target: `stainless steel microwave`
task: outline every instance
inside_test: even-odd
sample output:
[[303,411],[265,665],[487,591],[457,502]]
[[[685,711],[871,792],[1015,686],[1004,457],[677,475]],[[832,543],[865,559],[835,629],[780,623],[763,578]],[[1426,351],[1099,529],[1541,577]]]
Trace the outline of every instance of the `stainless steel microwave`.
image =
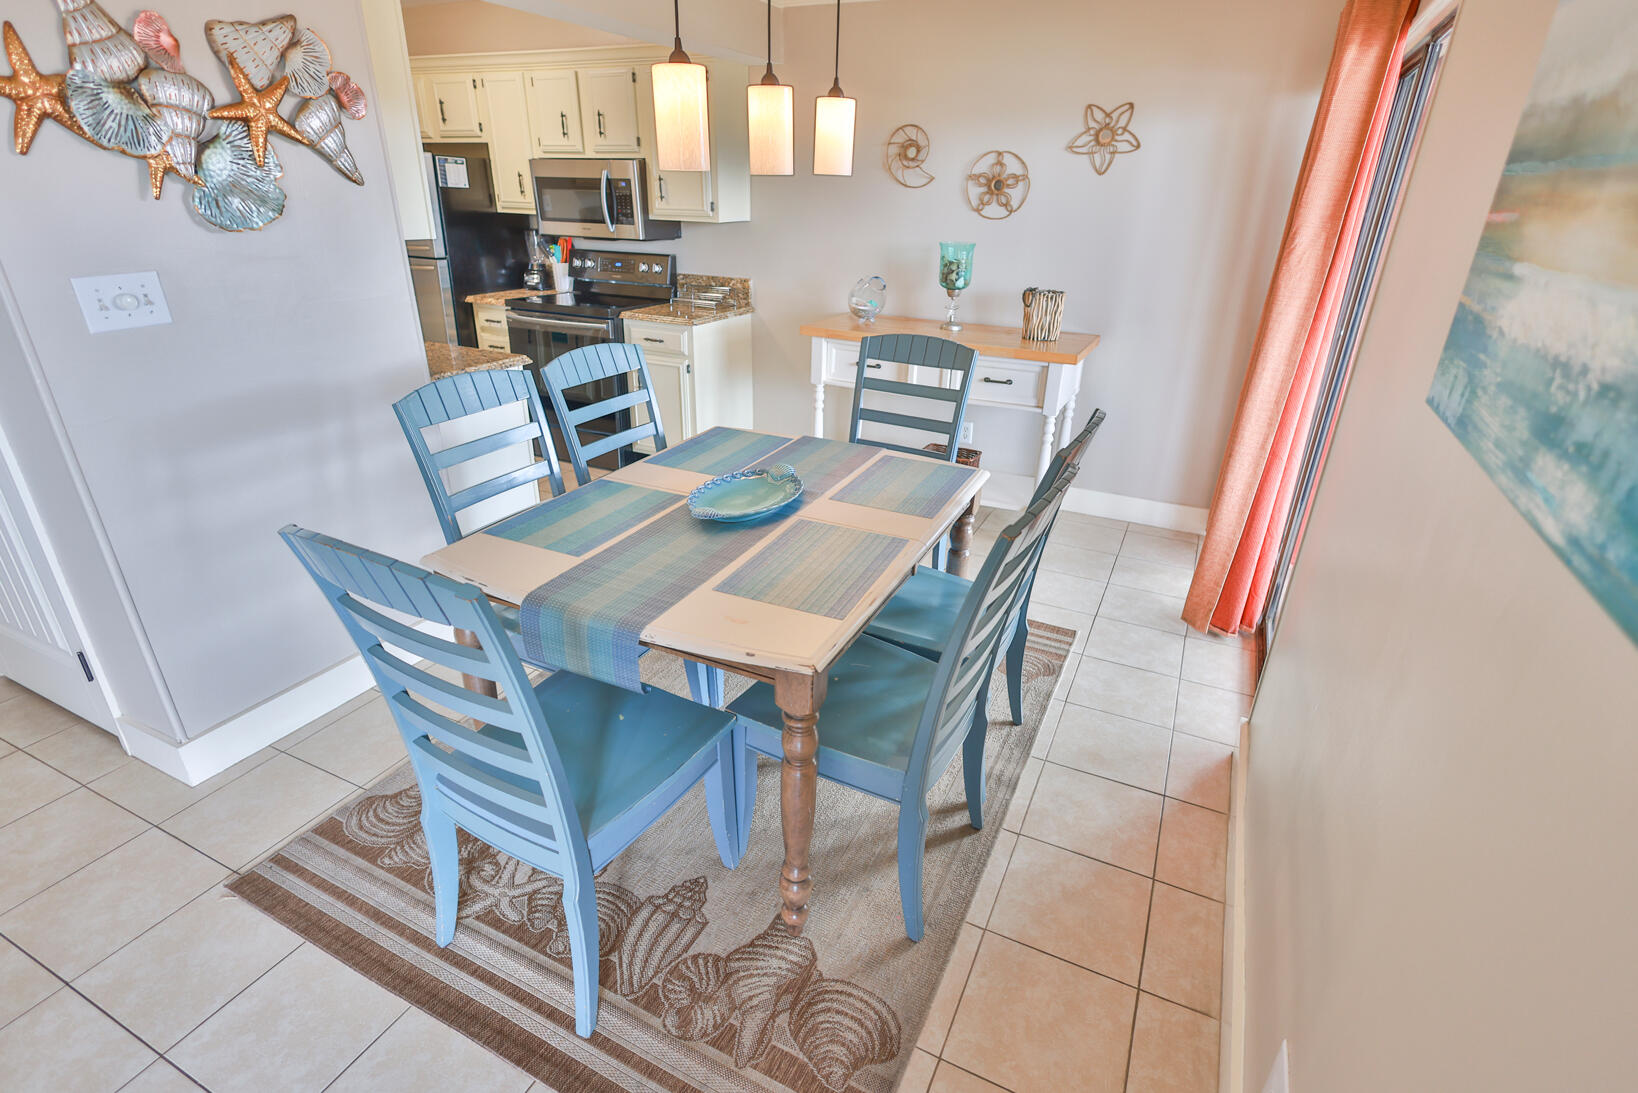
[[682,226],[676,221],[653,221],[647,192],[645,161],[638,159],[595,159],[539,158],[530,161],[538,230],[544,234],[596,239],[653,240],[679,238]]

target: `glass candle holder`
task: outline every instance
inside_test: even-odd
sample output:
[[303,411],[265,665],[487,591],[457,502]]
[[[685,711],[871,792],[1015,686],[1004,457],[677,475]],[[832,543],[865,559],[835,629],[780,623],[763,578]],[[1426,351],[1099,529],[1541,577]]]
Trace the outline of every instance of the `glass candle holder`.
[[962,330],[962,324],[957,321],[958,295],[969,284],[975,244],[968,242],[940,242],[939,285],[945,289],[949,299],[946,321],[941,324],[942,329],[957,331]]

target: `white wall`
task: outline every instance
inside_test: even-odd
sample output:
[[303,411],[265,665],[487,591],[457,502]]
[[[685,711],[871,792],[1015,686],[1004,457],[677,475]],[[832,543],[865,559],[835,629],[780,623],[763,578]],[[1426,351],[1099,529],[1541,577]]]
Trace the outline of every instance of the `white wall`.
[[1638,651],[1424,403],[1554,6],[1552,0],[1489,0],[1465,4],[1445,67],[1253,719],[1247,800],[1247,1090],[1260,1089],[1282,1039],[1289,1039],[1295,1092],[1630,1090],[1638,1072],[1632,981],[1638,969],[1637,899]]
[[480,0],[454,0],[450,2],[406,5],[402,12],[410,55],[493,51],[497,40],[513,43],[506,48],[518,50],[539,50],[598,47],[631,44],[634,39]]
[[[1018,325],[1021,289],[1031,284],[1067,290],[1065,329],[1100,333],[1078,405],[1080,419],[1102,405],[1110,418],[1079,485],[1096,490],[1201,508],[1209,501],[1340,10],[1338,2],[1159,0],[1138,4],[1049,0],[1010,8],[976,0],[896,0],[843,6],[842,87],[858,99],[858,135],[853,178],[811,175],[812,100],[832,83],[833,7],[784,8],[785,52],[779,75],[796,88],[797,175],[754,179],[752,221],[733,225],[686,225],[681,241],[647,246],[679,253],[682,271],[747,276],[755,281],[756,420],[766,428],[811,429],[808,342],[796,333],[803,320],[844,310],[848,290],[864,274],[886,277],[890,313],[941,317],[945,295],[936,285],[936,245],[942,238],[977,241],[973,283],[961,302],[968,320]],[[1017,151],[1032,168],[1032,190],[1024,209],[1006,221],[984,222],[966,206],[964,177],[974,157],[992,147]],[[1087,102],[1110,107],[1135,102],[1133,130],[1144,144],[1101,177],[1065,147],[1080,131]],[[976,441],[990,469],[1033,474],[1040,418],[975,408]],[[882,169],[884,144],[896,125],[920,123],[931,134],[933,184],[922,190],[902,189]],[[832,432],[845,422],[844,400],[831,398]],[[742,86],[712,87],[713,94],[743,95]]]
[[[22,315],[21,341],[38,358],[180,722],[149,727],[191,738],[345,658],[351,650],[343,632],[275,532],[290,520],[413,558],[441,540],[389,403],[427,378],[404,253],[398,236],[379,128],[374,119],[348,124],[349,139],[368,185],[356,188],[316,155],[286,142],[278,144],[288,199],[285,216],[262,232],[231,235],[206,229],[186,211],[185,187],[170,179],[163,201],[149,200],[144,164],[96,148],[48,124],[26,158],[0,152],[0,266]],[[174,324],[92,337],[81,320],[68,279],[76,275],[157,269],[169,300]],[[374,94],[359,7],[348,3],[297,9],[328,42],[336,61]],[[203,0],[179,0],[164,9],[192,72],[230,101],[231,82],[202,39],[203,20],[233,14]],[[61,72],[67,65],[57,15],[50,5],[27,5],[9,14],[42,69]],[[31,398],[10,369],[3,397]],[[129,24],[138,5],[109,4],[109,13]]]

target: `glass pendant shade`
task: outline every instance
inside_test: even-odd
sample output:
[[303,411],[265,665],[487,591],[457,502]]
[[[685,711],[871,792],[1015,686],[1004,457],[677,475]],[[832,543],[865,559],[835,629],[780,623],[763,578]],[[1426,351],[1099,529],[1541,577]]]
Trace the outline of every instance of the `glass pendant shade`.
[[814,140],[813,173],[817,175],[851,176],[853,164],[856,100],[840,94],[840,88],[833,88],[833,93],[816,98]]
[[776,83],[751,84],[747,89],[750,169],[752,175],[792,175],[794,171],[794,107],[792,86]]
[[710,169],[710,156],[706,69],[704,65],[693,63],[679,47],[668,62],[652,65],[652,75],[656,131],[656,165],[660,171],[705,171]]

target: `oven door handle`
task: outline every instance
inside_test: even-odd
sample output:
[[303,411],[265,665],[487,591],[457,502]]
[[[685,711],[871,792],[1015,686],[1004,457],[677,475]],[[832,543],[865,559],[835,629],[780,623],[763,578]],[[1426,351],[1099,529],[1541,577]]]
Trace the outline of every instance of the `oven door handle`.
[[591,322],[561,319],[541,318],[509,310],[506,312],[508,324],[556,332],[601,334],[606,337],[610,336],[609,324],[600,322]]
[[610,173],[606,168],[601,171],[600,193],[601,209],[605,225],[608,231],[614,233],[615,225],[609,201]]

